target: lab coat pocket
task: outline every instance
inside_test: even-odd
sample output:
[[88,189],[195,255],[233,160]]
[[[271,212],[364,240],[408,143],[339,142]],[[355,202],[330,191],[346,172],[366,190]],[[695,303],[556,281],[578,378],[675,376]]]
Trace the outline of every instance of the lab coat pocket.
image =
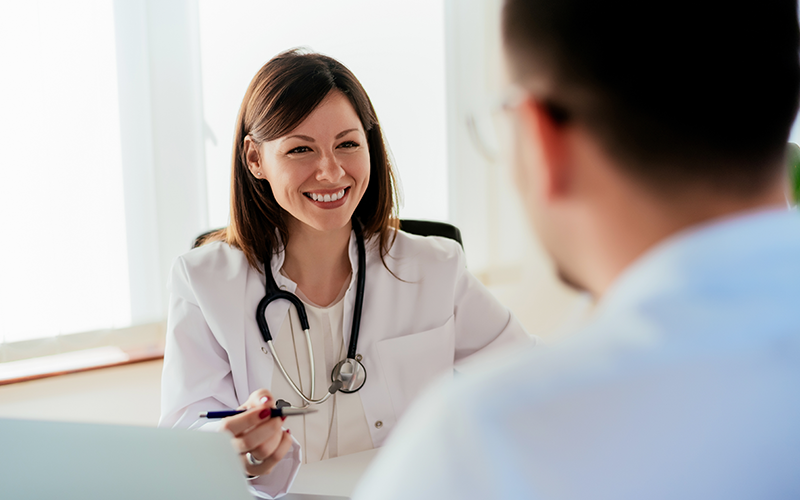
[[384,373],[391,399],[398,418],[429,383],[441,375],[452,376],[455,340],[454,318],[452,315],[443,326],[433,329],[396,338],[383,340],[377,343],[377,347],[381,369]]

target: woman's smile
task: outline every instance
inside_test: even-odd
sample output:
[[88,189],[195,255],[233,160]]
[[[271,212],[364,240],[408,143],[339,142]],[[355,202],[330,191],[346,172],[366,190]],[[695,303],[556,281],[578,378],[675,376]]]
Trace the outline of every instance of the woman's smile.
[[347,202],[346,198],[350,190],[349,186],[336,191],[328,190],[317,190],[310,192],[304,192],[303,195],[307,197],[312,204],[324,209],[334,209],[342,206]]

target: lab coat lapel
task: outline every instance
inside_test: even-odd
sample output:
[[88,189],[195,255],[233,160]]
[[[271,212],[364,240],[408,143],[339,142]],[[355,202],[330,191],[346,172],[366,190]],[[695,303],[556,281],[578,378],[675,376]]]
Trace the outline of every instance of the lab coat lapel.
[[[366,248],[365,271],[367,275],[365,281],[364,301],[357,348],[357,353],[363,356],[362,362],[367,372],[367,381],[359,393],[374,447],[381,446],[396,422],[396,414],[381,366],[375,354],[374,344],[380,340],[382,324],[386,319],[374,298],[380,295],[378,291],[381,287],[380,281],[383,277],[383,264],[379,256],[378,238],[373,238],[365,242]],[[343,317],[343,336],[345,340],[345,349],[349,348],[350,331],[356,296],[356,272],[358,268],[358,253],[354,232],[351,236],[349,254],[353,273],[349,290],[345,296],[345,305]]]

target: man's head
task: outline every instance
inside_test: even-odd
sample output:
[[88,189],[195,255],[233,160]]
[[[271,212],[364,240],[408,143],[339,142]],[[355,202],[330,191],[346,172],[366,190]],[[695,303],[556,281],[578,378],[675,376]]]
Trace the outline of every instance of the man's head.
[[647,212],[661,228],[652,233],[649,245],[686,225],[670,218],[676,214],[691,219],[690,212],[697,212],[695,223],[707,216],[758,206],[780,177],[787,138],[797,110],[800,89],[799,40],[796,0],[745,2],[682,0],[666,4],[626,0],[505,0],[502,24],[505,53],[511,77],[530,96],[518,109],[521,121],[518,175],[535,226],[563,273],[579,283],[586,281],[580,266],[572,262],[593,249],[566,248],[579,243],[567,233],[588,230],[592,212]]

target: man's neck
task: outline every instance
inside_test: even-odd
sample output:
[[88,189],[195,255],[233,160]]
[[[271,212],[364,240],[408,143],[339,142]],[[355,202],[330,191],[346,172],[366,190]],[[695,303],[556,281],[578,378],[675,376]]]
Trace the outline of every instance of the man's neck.
[[733,217],[739,214],[764,209],[786,207],[785,193],[781,183],[776,183],[757,195],[739,198],[699,189],[695,192],[684,192],[670,200],[652,198],[643,192],[626,194],[613,199],[590,225],[597,252],[585,262],[584,266],[591,275],[590,290],[599,298],[624,270],[648,251],[669,237],[688,228],[726,217]]

